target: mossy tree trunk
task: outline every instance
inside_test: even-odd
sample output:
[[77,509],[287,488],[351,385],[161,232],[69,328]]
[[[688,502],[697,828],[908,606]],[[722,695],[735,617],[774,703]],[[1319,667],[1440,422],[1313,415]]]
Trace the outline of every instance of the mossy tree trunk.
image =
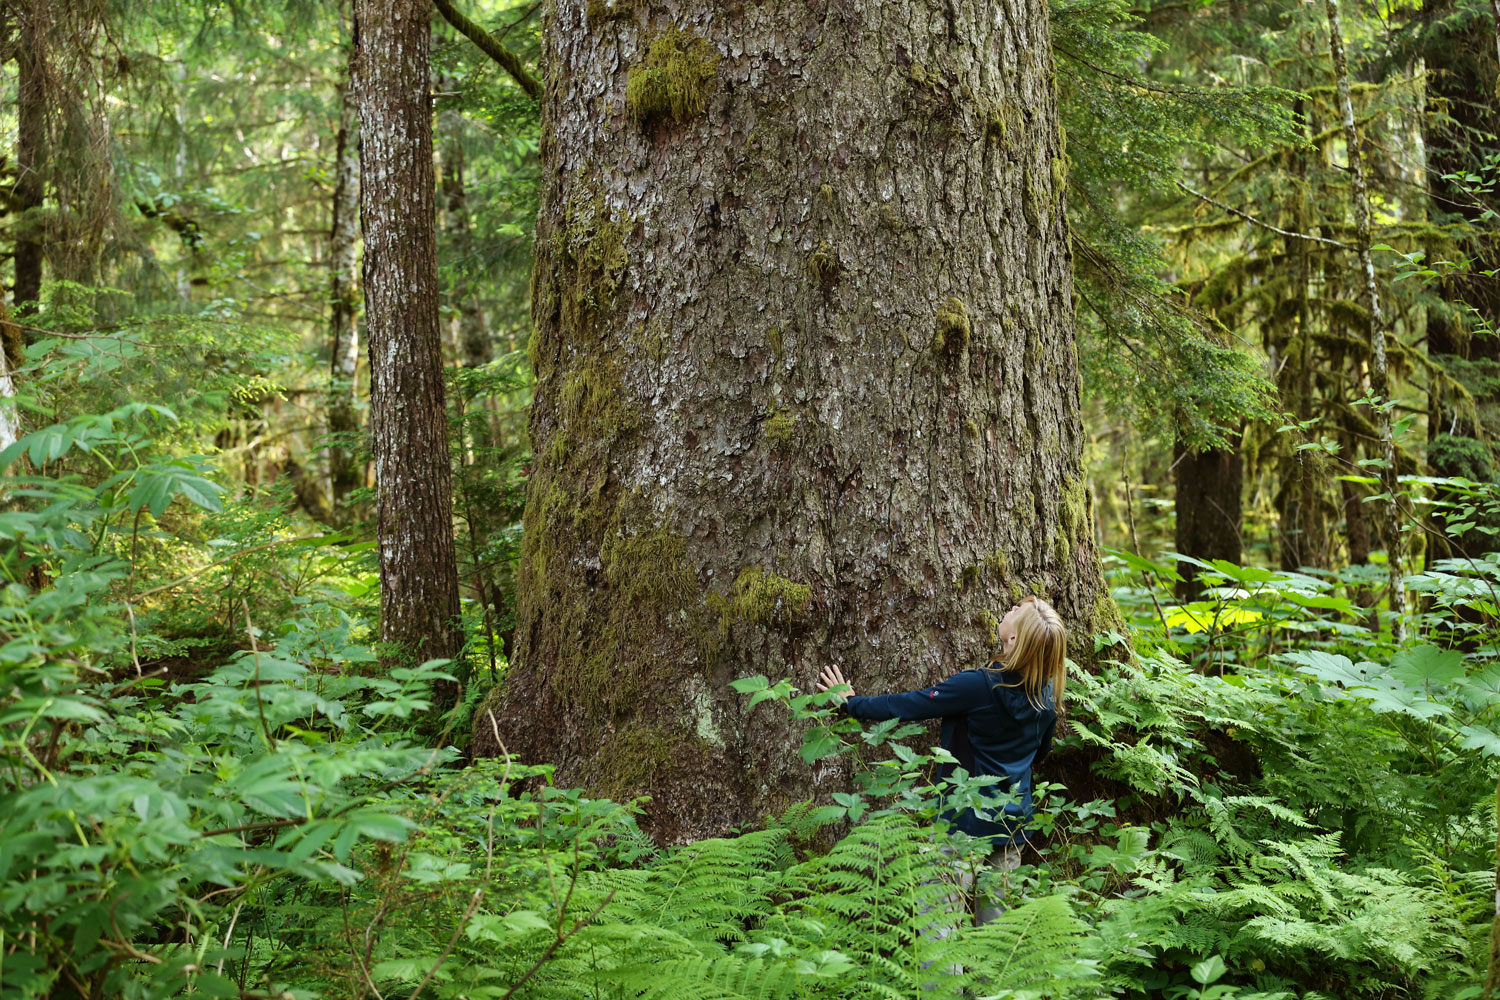
[[[1371,212],[1364,171],[1361,140],[1354,117],[1349,73],[1342,36],[1338,0],[1323,0],[1329,27],[1330,45],[1351,178],[1356,237],[1368,316],[1368,335],[1370,347],[1370,383],[1372,395],[1384,405],[1392,402],[1386,347],[1386,331],[1372,255]],[[1380,503],[1379,526],[1388,553],[1388,585],[1393,637],[1398,642],[1405,638],[1406,600],[1402,559],[1404,546],[1396,454],[1389,407],[1382,405],[1373,408],[1381,452],[1380,483],[1386,499]]]
[[457,655],[459,595],[451,505],[451,485],[439,319],[432,120],[429,101],[430,0],[356,0],[357,77],[366,325],[371,371],[371,446],[376,472],[383,639],[388,645],[387,658],[430,659]]
[[[1440,300],[1427,309],[1427,351],[1453,381],[1434,379],[1429,394],[1427,460],[1435,474],[1490,482],[1495,476],[1500,423],[1493,417],[1500,400],[1500,340],[1486,331],[1500,328],[1500,289],[1486,273],[1500,265],[1500,239],[1484,216],[1497,206],[1462,177],[1483,171],[1486,157],[1495,154],[1500,115],[1495,98],[1497,67],[1495,27],[1477,18],[1456,18],[1454,0],[1428,0],[1422,10],[1429,40],[1426,56],[1431,66],[1440,67],[1428,84],[1430,97],[1445,113],[1424,116],[1424,145],[1428,152],[1427,179],[1432,221],[1460,231],[1456,249],[1448,242],[1432,248],[1430,259],[1468,259],[1469,267],[1446,277],[1440,286]],[[1457,553],[1478,556],[1497,547],[1496,536],[1475,529],[1452,545],[1439,535],[1428,535],[1427,562]]]
[[620,796],[650,793],[647,828],[666,840],[717,833],[837,784],[796,757],[800,733],[769,706],[749,714],[728,681],[759,672],[810,688],[820,665],[837,662],[863,692],[915,688],[990,658],[997,617],[1024,593],[1047,594],[1071,623],[1077,657],[1093,658],[1092,635],[1120,621],[1102,583],[1081,451],[1069,249],[1062,202],[1066,165],[1056,117],[1046,5],[1039,1],[793,5],[557,0],[545,28],[544,181],[533,284],[535,395],[530,424],[534,453],[520,571],[516,656],[506,686],[477,714],[474,752],[498,752],[490,712],[510,753],[558,764],[557,781]]
[[[1175,448],[1173,467],[1176,519],[1175,543],[1177,552],[1202,560],[1223,559],[1238,564],[1242,558],[1242,492],[1244,473],[1244,460],[1239,448],[1241,433],[1227,447],[1199,450],[1179,445]],[[1176,585],[1180,600],[1196,600],[1204,588],[1196,577],[1201,571],[1191,564],[1181,563],[1178,567],[1185,579]]]

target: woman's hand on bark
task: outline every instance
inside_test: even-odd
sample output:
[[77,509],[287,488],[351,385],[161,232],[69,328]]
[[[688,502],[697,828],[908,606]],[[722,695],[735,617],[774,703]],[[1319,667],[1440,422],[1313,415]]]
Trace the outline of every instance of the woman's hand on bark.
[[832,690],[835,694],[840,695],[840,702],[855,695],[852,688],[836,665],[830,665],[821,669],[816,689],[818,693]]

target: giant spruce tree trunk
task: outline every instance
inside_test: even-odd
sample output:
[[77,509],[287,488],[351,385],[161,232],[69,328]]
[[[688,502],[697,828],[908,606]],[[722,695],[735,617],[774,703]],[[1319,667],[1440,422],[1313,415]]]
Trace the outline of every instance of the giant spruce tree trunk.
[[665,840],[717,833],[830,786],[797,758],[798,731],[769,706],[749,713],[727,682],[757,671],[810,688],[820,664],[839,663],[861,692],[922,686],[989,658],[997,616],[1024,593],[1045,593],[1069,620],[1078,654],[1092,654],[1092,633],[1119,621],[1101,583],[1081,448],[1069,254],[1062,202],[1066,163],[1059,143],[1045,2],[1036,0],[755,5],[712,1],[557,0],[547,23],[543,134],[544,186],[533,287],[534,447],[519,584],[516,659],[506,685],[476,719],[475,752],[496,753],[496,735],[522,759],[556,762],[559,784],[581,783],[615,796],[650,793],[646,827]]
[[420,659],[454,656],[458,650],[458,584],[451,510],[451,487],[439,321],[432,130],[429,94],[430,0],[356,0],[357,65],[366,328],[371,366],[371,437],[376,472],[383,640]]

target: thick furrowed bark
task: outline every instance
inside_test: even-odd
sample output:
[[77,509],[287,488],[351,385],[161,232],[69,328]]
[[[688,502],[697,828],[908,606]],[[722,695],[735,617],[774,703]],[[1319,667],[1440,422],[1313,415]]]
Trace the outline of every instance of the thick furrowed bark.
[[[617,795],[652,793],[648,827],[668,840],[715,833],[812,794],[836,777],[797,759],[798,731],[769,708],[748,715],[727,682],[750,673],[790,674],[806,689],[822,663],[840,663],[862,691],[915,687],[988,659],[996,617],[1027,592],[1047,594],[1071,623],[1077,656],[1093,656],[1092,634],[1119,623],[1100,578],[1083,469],[1063,183],[1045,6],[1040,1],[787,5],[559,0],[550,17],[543,115],[544,200],[537,234],[532,355],[538,379],[530,427],[535,452],[520,578],[516,661],[506,688],[491,703],[510,751],[560,765],[558,779]],[[482,711],[475,752],[497,751]]]

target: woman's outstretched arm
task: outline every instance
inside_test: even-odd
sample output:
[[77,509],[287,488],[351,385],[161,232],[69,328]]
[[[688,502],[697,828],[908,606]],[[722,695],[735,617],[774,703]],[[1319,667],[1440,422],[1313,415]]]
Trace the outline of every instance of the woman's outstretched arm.
[[[962,714],[991,704],[990,682],[983,671],[964,671],[935,686],[898,694],[870,697],[861,697],[850,694],[844,705],[845,711],[857,718],[875,721],[890,719],[913,721]],[[849,685],[837,666],[823,668],[817,690],[823,691]]]

